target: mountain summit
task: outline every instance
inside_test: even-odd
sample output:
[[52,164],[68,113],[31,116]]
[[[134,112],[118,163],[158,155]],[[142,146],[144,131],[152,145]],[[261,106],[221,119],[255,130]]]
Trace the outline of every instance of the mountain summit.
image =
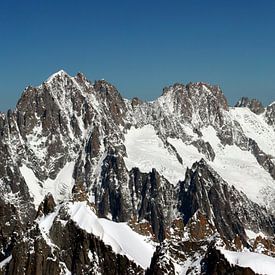
[[[274,247],[275,167],[275,103],[264,108],[259,101],[242,98],[235,107],[229,107],[221,88],[204,83],[175,84],[164,89],[162,95],[154,101],[144,102],[136,98],[131,100],[122,98],[116,87],[104,80],[90,82],[81,72],[72,77],[62,70],[51,76],[38,87],[26,87],[14,110],[0,116],[0,274],[116,274],[272,274],[268,270],[275,270]],[[259,269],[255,264],[255,256],[268,263]]]

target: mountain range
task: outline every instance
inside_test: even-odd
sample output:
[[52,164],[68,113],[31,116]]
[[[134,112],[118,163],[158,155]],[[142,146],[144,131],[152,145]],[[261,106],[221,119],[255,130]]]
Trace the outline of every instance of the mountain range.
[[153,101],[147,102],[136,98],[124,99],[113,85],[104,80],[91,82],[81,72],[72,77],[62,70],[51,76],[39,86],[26,88],[14,109],[0,115],[0,274],[225,274],[275,274],[275,218],[275,102],[265,107],[257,99],[241,98],[234,107],[230,107],[220,87],[201,82],[184,84],[177,83],[164,89],[161,96]]

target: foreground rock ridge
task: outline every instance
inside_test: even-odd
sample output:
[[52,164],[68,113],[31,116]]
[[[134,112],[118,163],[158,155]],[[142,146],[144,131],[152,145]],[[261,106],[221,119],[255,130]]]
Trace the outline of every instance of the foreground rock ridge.
[[[212,274],[275,274],[274,214],[275,210],[275,102],[265,107],[256,99],[241,98],[234,107],[230,107],[220,88],[204,83],[175,84],[164,89],[162,95],[154,101],[144,102],[136,98],[130,100],[124,99],[113,85],[104,80],[90,82],[81,72],[72,77],[63,71],[59,71],[37,87],[30,86],[25,89],[14,110],[0,115],[0,274]],[[257,260],[265,263],[257,266]]]

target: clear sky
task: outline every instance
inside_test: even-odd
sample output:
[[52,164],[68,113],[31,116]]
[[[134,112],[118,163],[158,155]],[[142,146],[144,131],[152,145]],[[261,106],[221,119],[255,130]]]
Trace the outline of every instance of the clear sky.
[[229,101],[232,105],[242,96],[256,97],[266,104],[275,99],[275,0],[233,0],[145,1],[129,1],[39,0],[9,0],[0,2],[0,110],[5,111],[9,108],[13,108],[26,85],[38,85],[50,75],[58,70],[63,69],[72,75],[82,71],[91,81],[104,78],[115,85],[124,97],[130,98],[136,96],[148,100],[154,99],[160,95],[164,86],[179,82],[201,81],[220,85]]

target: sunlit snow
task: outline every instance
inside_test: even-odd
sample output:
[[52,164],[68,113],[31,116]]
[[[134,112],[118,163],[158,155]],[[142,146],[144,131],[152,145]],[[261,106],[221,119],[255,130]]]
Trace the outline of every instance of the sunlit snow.
[[[198,152],[197,148],[190,144],[186,144],[182,140],[173,138],[168,138],[168,142],[174,146],[182,159],[182,165],[175,155],[170,153],[164,145],[162,141],[157,135],[152,125],[147,125],[141,128],[136,128],[132,127],[125,136],[125,143],[127,156],[124,160],[129,171],[133,167],[137,167],[143,172],[149,172],[152,168],[156,168],[158,172],[168,179],[171,183],[175,184],[180,180],[184,180],[186,168],[191,167],[194,162],[198,161],[202,158],[206,159],[204,154]],[[215,153],[215,157],[214,161],[208,161],[208,164],[214,168],[222,178],[230,184],[235,186],[239,190],[244,192],[252,201],[272,208],[274,203],[275,189],[274,180],[268,172],[262,167],[258,163],[256,159],[251,152],[242,150],[235,145],[229,146],[230,145],[223,146],[216,134],[216,131],[211,125],[201,130],[203,140],[210,143]],[[193,132],[193,139],[197,138]]]
[[274,181],[270,174],[263,168],[259,165],[255,157],[250,153],[252,152],[242,150],[235,145],[229,146],[230,145],[222,146],[212,126],[210,126],[202,130],[204,140],[210,143],[215,152],[216,156],[213,162],[208,162],[218,173],[221,177],[231,185],[233,185],[239,190],[244,192],[248,198],[257,203],[267,206],[267,202],[271,202],[268,196],[275,196],[275,188]]
[[0,270],[2,268],[12,260],[12,255],[8,256],[7,258],[0,262]]
[[34,200],[34,203],[37,208],[41,202],[48,193],[52,194],[56,202],[61,202],[70,198],[71,192],[74,184],[74,180],[72,176],[73,174],[74,164],[73,162],[69,162],[62,168],[55,179],[53,180],[49,178],[44,182],[39,181],[35,175],[33,171],[24,164],[19,168],[21,173],[24,178],[27,185],[29,189],[30,193]]
[[169,153],[165,147],[161,139],[157,136],[153,126],[149,125],[137,129],[133,127],[129,130],[125,136],[125,144],[127,152],[127,158],[124,158],[124,160],[128,170],[134,167],[138,167],[142,172],[150,172],[152,168],[156,168],[158,172],[171,182],[172,184],[176,184],[180,180],[184,180],[185,176],[185,166],[181,165],[178,160],[176,156]]
[[69,214],[71,215],[71,219],[77,223],[79,227],[85,230],[89,233],[91,233],[100,238],[106,244],[111,246],[114,252],[122,255],[126,255],[129,259],[134,261],[138,264],[144,268],[150,267],[149,266],[155,249],[154,246],[146,241],[146,237],[144,237],[135,232],[125,223],[118,223],[105,219],[97,217],[89,206],[84,202],[77,202],[69,205]]
[[219,249],[228,261],[229,263],[243,267],[248,267],[252,269],[255,273],[260,274],[270,275],[274,275],[275,267],[275,258],[271,257],[261,254],[250,252],[236,252],[230,251],[220,248]]
[[275,136],[273,127],[272,127],[266,123],[265,119],[263,114],[257,115],[251,111],[247,108],[230,108],[230,114],[233,119],[239,122],[246,136],[251,138],[255,140],[259,146],[261,150],[262,150],[266,153],[272,155],[275,159]]

